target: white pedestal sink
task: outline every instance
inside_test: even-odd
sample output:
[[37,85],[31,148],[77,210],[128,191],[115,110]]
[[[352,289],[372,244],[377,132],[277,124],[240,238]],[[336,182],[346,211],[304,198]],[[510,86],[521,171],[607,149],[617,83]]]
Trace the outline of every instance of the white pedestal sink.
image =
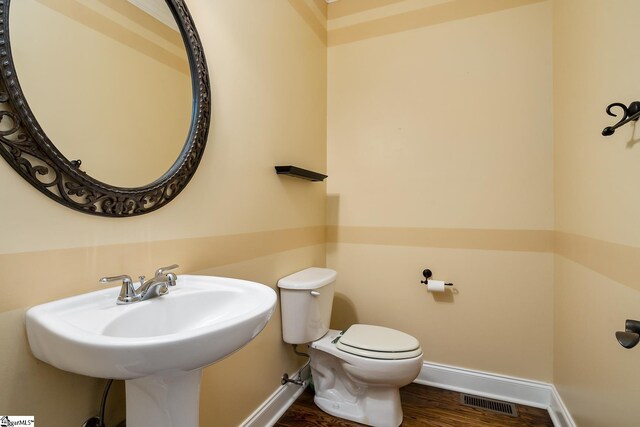
[[276,294],[273,289],[255,282],[219,277],[181,275],[167,295],[127,305],[115,305],[120,286],[35,306],[26,312],[27,334],[32,351],[37,358],[60,369],[88,376],[125,380],[127,405],[127,427],[163,426],[198,427],[199,390],[202,368],[224,358],[249,342],[264,328],[274,311]]

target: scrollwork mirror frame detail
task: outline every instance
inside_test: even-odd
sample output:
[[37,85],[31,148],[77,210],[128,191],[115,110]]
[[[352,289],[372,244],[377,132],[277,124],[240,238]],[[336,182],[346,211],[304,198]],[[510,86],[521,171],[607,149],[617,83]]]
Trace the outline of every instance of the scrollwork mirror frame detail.
[[110,217],[129,217],[151,212],[167,204],[183,190],[193,176],[202,157],[206,143],[211,119],[211,102],[209,76],[202,45],[190,14],[183,0],[166,0],[180,29],[185,45],[190,66],[193,91],[193,103],[192,118],[188,136],[184,147],[174,165],[157,180],[145,186],[130,188],[112,186],[95,179],[80,170],[78,162],[66,159],[40,127],[27,102],[18,80],[11,51],[9,31],[9,12],[10,0],[0,0],[0,155],[27,181],[46,196],[70,208],[87,214]]

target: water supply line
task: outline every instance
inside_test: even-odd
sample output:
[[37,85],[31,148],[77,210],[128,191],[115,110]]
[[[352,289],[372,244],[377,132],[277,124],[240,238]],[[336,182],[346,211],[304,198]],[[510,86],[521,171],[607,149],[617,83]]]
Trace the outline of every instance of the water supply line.
[[296,355],[306,357],[307,361],[303,367],[299,370],[296,378],[289,378],[289,375],[286,373],[282,375],[281,384],[284,385],[288,383],[292,383],[300,386],[304,386],[305,382],[302,378],[302,372],[309,366],[310,362],[310,355],[306,353],[298,351],[297,344],[292,344],[293,350]]
[[105,418],[105,414],[106,402],[109,391],[113,382],[113,379],[109,379],[105,386],[100,404],[99,415],[96,417],[92,417],[85,421],[82,427],[106,427],[104,422]]

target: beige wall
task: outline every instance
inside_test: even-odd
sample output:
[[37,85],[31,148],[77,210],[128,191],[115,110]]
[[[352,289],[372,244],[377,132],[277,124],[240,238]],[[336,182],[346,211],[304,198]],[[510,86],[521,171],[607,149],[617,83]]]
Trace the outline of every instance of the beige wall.
[[554,382],[578,426],[636,426],[640,415],[638,405],[640,374],[637,368],[638,348],[627,351],[617,344],[613,332],[624,329],[625,318],[640,318],[640,228],[638,222],[640,211],[637,184],[640,180],[640,150],[636,144],[637,130],[629,124],[621,128],[611,137],[602,137],[600,131],[618,120],[605,114],[605,107],[612,102],[628,103],[639,98],[637,77],[640,72],[640,61],[624,41],[633,39],[640,9],[636,1],[556,0],[554,4],[554,30],[555,191],[557,242],[555,301],[555,333]]
[[[340,272],[336,290],[341,300],[335,308],[334,325],[341,326],[349,320],[387,325],[415,334],[423,344],[427,361],[552,382],[553,356],[553,202],[551,11],[551,2],[379,1],[376,8],[365,8],[360,1],[341,1],[329,7],[328,60],[328,206],[329,240],[327,264]],[[430,295],[420,283],[425,266],[433,269],[435,278],[455,283],[455,293]]]
[[[609,102],[632,102],[638,65],[624,41],[632,39],[640,7],[633,1],[480,2],[424,0],[341,1],[329,8],[328,225],[327,264],[340,270],[334,327],[357,321],[385,324],[414,333],[425,345],[426,360],[554,382],[579,426],[637,425],[638,372],[632,364],[635,352],[622,349],[615,341],[614,331],[623,329],[625,318],[638,318],[640,249],[636,220],[640,215],[636,194],[638,156],[634,128],[628,125],[608,140],[600,135],[601,128],[616,122],[603,112]],[[457,294],[429,295],[417,284],[422,267],[430,266],[439,278],[455,282]]]
[[[0,413],[31,414],[48,425],[64,427],[77,425],[96,412],[104,381],[65,373],[36,360],[29,351],[24,330],[24,312],[29,306],[99,288],[98,277],[115,274],[150,274],[156,267],[176,262],[182,266],[180,273],[220,274],[259,281],[273,287],[279,277],[312,265],[325,264],[325,186],[275,175],[274,164],[293,164],[323,172],[326,168],[326,43],[316,30],[325,26],[316,2],[277,2],[188,0],[188,4],[202,39],[211,75],[213,98],[213,123],[202,163],[190,184],[171,204],[156,212],[136,218],[112,219],[83,215],[55,203],[35,190],[6,164],[0,164],[3,236],[0,240],[0,339],[3,351],[0,360]],[[205,371],[202,387],[202,426],[236,426],[262,403],[279,385],[282,372],[294,372],[301,363],[281,341],[279,317],[276,313],[264,332],[246,348]],[[122,390],[109,405],[123,410]]]
[[[564,0],[341,0],[325,10],[321,0],[293,0],[272,2],[187,0],[204,44],[211,73],[214,121],[203,162],[191,183],[175,201],[153,214],[127,219],[93,218],[65,208],[42,196],[6,165],[0,168],[3,232],[0,242],[0,338],[3,350],[0,365],[0,413],[32,413],[56,426],[78,425],[95,412],[104,382],[60,371],[32,358],[24,332],[24,312],[31,305],[96,289],[96,278],[111,273],[147,274],[160,265],[177,262],[185,273],[219,274],[259,281],[274,287],[279,277],[308,266],[326,264],[339,270],[333,327],[343,327],[354,322],[379,323],[409,332],[422,340],[426,360],[554,383],[579,426],[631,426],[638,419],[636,350],[626,351],[615,342],[613,331],[623,329],[625,318],[636,318],[640,294],[640,233],[635,226],[640,210],[635,198],[639,170],[633,128],[627,125],[607,140],[599,132],[614,121],[603,113],[609,102],[631,102],[639,64],[629,46],[640,8],[634,1]],[[262,334],[239,353],[205,370],[202,391],[202,425],[236,426],[278,387],[281,373],[294,371],[301,363],[280,340],[280,320],[277,313]],[[274,164],[292,164],[329,173],[327,186],[275,176]],[[454,293],[429,294],[420,283],[422,268],[429,266],[438,278],[455,283]],[[112,420],[122,416],[123,388],[118,384],[110,403]]]

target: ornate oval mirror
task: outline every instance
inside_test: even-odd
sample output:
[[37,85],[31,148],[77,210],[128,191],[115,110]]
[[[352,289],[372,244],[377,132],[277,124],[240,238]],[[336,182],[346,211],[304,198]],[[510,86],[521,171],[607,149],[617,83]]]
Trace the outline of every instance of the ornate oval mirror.
[[[202,47],[190,15],[182,0],[22,0],[18,1],[0,0],[0,153],[18,173],[44,194],[64,205],[88,214],[116,217],[139,215],[158,209],[173,199],[187,184],[197,168],[206,143],[210,121],[210,93],[207,68]],[[36,36],[34,28],[46,29]]]

